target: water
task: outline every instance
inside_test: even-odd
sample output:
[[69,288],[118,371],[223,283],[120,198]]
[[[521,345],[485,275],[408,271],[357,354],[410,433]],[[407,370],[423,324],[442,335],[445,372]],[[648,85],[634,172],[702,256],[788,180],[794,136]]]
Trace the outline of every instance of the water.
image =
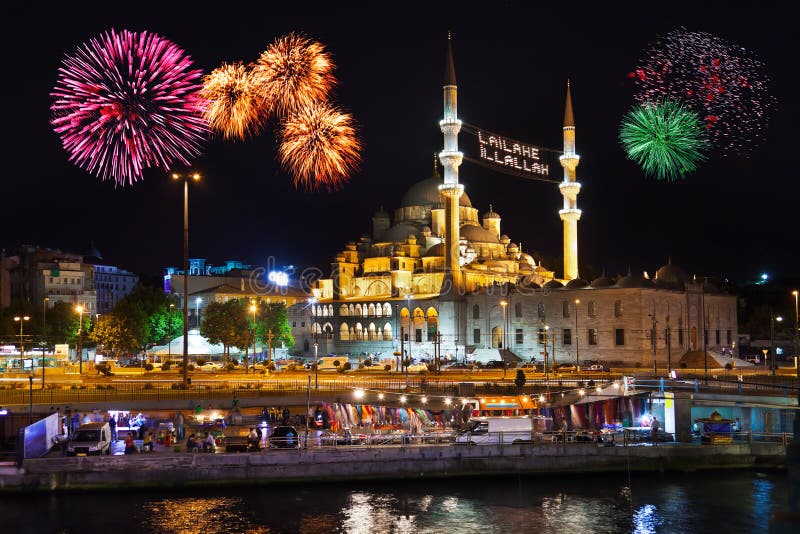
[[121,493],[94,493],[28,497],[4,497],[0,503],[4,532],[50,532],[83,533],[98,527],[110,532],[177,533],[271,533],[275,532],[332,533],[504,533],[537,532],[578,534],[589,533],[643,533],[767,532],[773,512],[787,505],[788,488],[786,473],[737,472],[632,475],[630,492],[626,474],[487,478],[348,483],[172,491],[153,490]]

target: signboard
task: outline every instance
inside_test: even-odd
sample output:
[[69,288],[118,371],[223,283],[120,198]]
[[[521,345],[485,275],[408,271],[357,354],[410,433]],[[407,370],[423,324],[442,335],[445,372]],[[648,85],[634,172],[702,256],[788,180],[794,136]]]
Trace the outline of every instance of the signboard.
[[464,158],[469,161],[504,173],[541,180],[558,182],[551,177],[551,172],[555,173],[560,167],[558,160],[554,156],[560,152],[509,138],[505,136],[472,126],[464,125],[463,131],[473,137],[465,139],[464,148]]
[[64,358],[68,357],[69,351],[69,344],[54,344],[54,354],[58,357],[64,357]]

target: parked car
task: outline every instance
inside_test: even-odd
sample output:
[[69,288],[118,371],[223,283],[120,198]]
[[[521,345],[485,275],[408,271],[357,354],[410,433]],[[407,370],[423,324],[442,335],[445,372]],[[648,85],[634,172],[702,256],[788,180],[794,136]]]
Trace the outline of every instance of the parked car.
[[[504,367],[504,362],[501,360],[492,360],[484,364],[483,368],[486,369],[503,369]],[[506,365],[506,369],[511,368],[510,366]]]
[[562,364],[558,364],[555,369],[555,371],[560,373],[571,372],[576,372],[577,368],[575,364],[563,363]]
[[66,452],[67,456],[84,456],[93,455],[110,454],[110,447],[111,431],[108,423],[96,422],[80,425],[74,432],[67,445]]
[[456,362],[448,364],[442,366],[442,370],[447,371],[451,370],[454,371],[469,371],[473,370],[474,366],[472,365],[461,362]]
[[221,363],[217,362],[207,362],[202,365],[196,368],[199,370],[204,371],[208,371],[213,372],[221,370],[223,367]]
[[609,372],[610,368],[604,365],[600,364],[591,364],[587,369],[588,371],[601,372]]
[[519,366],[518,369],[525,371],[533,372],[538,371],[540,370],[540,366],[538,365],[534,362],[526,362]]
[[416,372],[427,371],[428,369],[428,365],[423,363],[412,363],[407,368],[408,372]]
[[254,364],[249,365],[248,370],[251,371],[263,371],[267,370],[267,366],[268,365],[263,362],[257,362]]
[[269,439],[269,448],[287,448],[296,449],[300,447],[299,436],[298,431],[292,426],[283,425],[275,427]]

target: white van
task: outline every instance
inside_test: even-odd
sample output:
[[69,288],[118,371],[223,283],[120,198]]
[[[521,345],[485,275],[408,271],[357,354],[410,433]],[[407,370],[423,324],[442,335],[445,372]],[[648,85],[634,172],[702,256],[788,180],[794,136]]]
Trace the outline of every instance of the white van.
[[67,456],[80,456],[99,455],[104,454],[109,455],[111,452],[111,432],[109,424],[104,422],[95,422],[81,425],[73,432],[67,445],[66,452]]
[[509,444],[532,443],[533,421],[529,416],[487,416],[485,417],[474,417],[467,422],[467,429],[458,434],[455,443],[460,444]]
[[344,356],[327,356],[318,358],[317,362],[318,366],[317,369],[320,371],[335,371],[339,368],[344,366],[348,361],[348,357]]

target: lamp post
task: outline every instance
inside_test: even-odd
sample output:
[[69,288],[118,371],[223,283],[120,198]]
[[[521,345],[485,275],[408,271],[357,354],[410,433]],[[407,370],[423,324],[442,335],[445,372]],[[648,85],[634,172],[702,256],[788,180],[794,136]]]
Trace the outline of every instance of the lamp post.
[[196,325],[199,330],[200,324],[199,306],[203,299],[200,297],[196,297],[195,301],[196,307]]
[[[508,302],[504,300],[499,301],[503,311],[503,324],[501,334],[501,350],[507,349],[506,342],[507,316],[507,310]],[[503,380],[506,376],[506,362],[501,351],[501,361],[503,369]]]
[[[799,294],[798,290],[794,290],[792,293],[795,299],[795,315],[794,336],[795,358],[795,362],[796,374],[799,381],[800,379],[800,328],[798,325],[798,296]],[[800,399],[800,395],[798,398]]]
[[650,316],[652,320],[651,335],[651,340],[653,355],[653,373],[654,379],[657,375],[657,325],[658,321],[656,320],[655,309]]
[[173,335],[172,330],[172,319],[174,307],[175,306],[172,302],[169,306],[168,329],[168,361],[171,361],[171,344]]
[[74,309],[79,313],[79,327],[77,340],[76,345],[76,350],[79,361],[79,374],[83,375],[82,374],[82,318],[84,310],[83,306],[79,305]]
[[47,304],[50,300],[48,296],[43,299],[43,312],[42,331],[42,335],[46,337],[46,314]]
[[547,346],[548,340],[549,326],[545,324],[544,329],[545,333],[544,334],[544,364],[545,380],[547,381],[549,380],[548,361],[548,353]]
[[187,173],[182,174],[174,173],[172,175],[173,180],[182,180],[184,184],[184,213],[183,236],[183,256],[184,278],[184,291],[183,306],[184,310],[183,337],[183,363],[182,368],[183,382],[184,386],[188,385],[188,278],[189,274],[188,261],[188,186],[190,180],[199,181],[201,176],[195,172],[191,174]]
[[32,372],[28,375],[29,383],[29,425],[33,423],[33,413],[32,404],[33,406],[32,397],[32,387],[34,378]]
[[315,332],[314,345],[314,359],[315,381],[315,389],[318,389],[318,343]]
[[[250,310],[253,315],[252,326],[253,348],[253,361],[255,364],[256,352],[256,320],[257,306],[254,301],[250,306]],[[245,370],[245,374],[247,374],[247,362],[246,361]],[[255,367],[254,370],[255,373]]]
[[578,329],[578,306],[581,300],[577,299],[574,301],[575,307],[575,333],[574,340],[575,338],[576,358],[576,371],[579,372],[580,370],[579,347],[579,337],[580,337]]
[[771,373],[774,377],[776,373],[775,364],[775,354],[774,331],[774,325],[775,321],[782,322],[783,318],[780,316],[776,316],[772,314],[770,316],[770,336],[771,364]]
[[19,333],[20,343],[20,365],[22,365],[22,360],[24,357],[24,348],[23,325],[24,323],[30,320],[30,317],[26,315],[27,316],[15,316],[14,319],[15,322],[19,322],[20,329]]

